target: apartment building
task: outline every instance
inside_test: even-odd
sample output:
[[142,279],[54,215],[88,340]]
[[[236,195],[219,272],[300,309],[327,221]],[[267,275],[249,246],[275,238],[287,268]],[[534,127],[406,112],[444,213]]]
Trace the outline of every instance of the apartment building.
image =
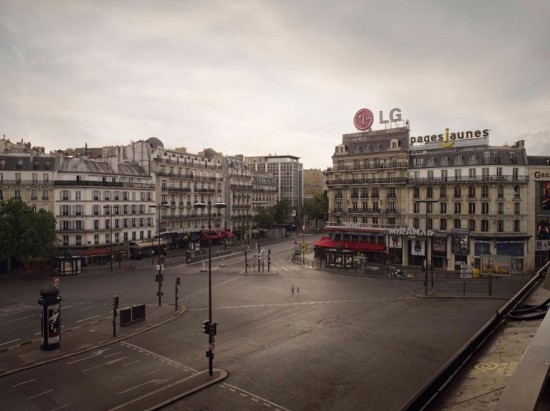
[[303,202],[303,167],[299,157],[288,155],[270,155],[266,156],[259,156],[245,157],[245,161],[249,164],[253,172],[272,175],[276,179],[278,200],[287,199],[289,200],[293,209],[297,211],[301,209]]
[[253,224],[252,199],[252,174],[242,155],[226,156],[223,159],[223,175],[225,183],[225,202],[227,206],[226,211],[225,227],[230,230],[236,235],[238,239],[244,239],[248,235]]
[[57,235],[62,249],[71,250],[71,254],[92,257],[112,256],[115,260],[127,256],[129,242],[153,238],[155,226],[155,211],[149,206],[155,204],[155,187],[153,179],[137,164],[119,163],[113,159],[107,161],[59,156],[58,167],[55,171],[54,188],[55,209],[53,210],[57,223]]
[[524,141],[504,146],[490,146],[489,141],[490,130],[449,131],[427,136],[411,136],[407,121],[406,127],[387,127],[382,130],[367,130],[344,135],[333,156],[333,167],[325,171],[328,194],[328,236],[315,245],[327,264],[348,267],[361,260],[430,267],[454,270],[465,264],[481,268],[487,268],[486,260],[498,260],[505,273],[528,272],[548,259],[550,223],[550,157],[527,157]]

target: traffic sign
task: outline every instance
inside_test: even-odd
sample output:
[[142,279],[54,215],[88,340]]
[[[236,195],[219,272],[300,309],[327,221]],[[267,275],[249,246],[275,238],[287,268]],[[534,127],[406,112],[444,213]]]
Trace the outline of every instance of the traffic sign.
[[209,344],[209,350],[213,350],[215,348],[215,344],[211,343],[213,344]]

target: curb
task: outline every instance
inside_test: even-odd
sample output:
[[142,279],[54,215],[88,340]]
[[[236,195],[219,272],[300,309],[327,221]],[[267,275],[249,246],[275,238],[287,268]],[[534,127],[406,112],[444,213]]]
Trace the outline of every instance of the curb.
[[[177,311],[169,318],[158,323],[150,325],[144,328],[127,335],[106,341],[105,340],[91,346],[69,353],[52,357],[45,360],[31,362],[25,364],[21,367],[1,373],[0,378],[10,375],[35,367],[39,366],[84,353],[119,342],[139,334],[167,323],[182,315],[186,311],[186,307],[182,305],[182,309]],[[62,331],[64,332],[69,332],[82,326],[75,327]],[[26,345],[37,340],[30,340],[32,341],[27,341],[20,345]],[[97,323],[103,320],[98,320]]]

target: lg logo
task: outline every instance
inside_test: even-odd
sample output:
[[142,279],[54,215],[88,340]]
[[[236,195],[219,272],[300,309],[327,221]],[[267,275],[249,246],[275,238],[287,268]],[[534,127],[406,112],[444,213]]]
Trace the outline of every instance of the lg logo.
[[[365,108],[361,108],[355,115],[354,120],[354,124],[357,129],[363,131],[370,129],[372,127],[374,120],[374,116],[371,110]],[[379,118],[380,124],[385,124],[391,122],[397,122],[402,120],[401,111],[399,108],[395,108],[390,111],[389,116],[389,120],[384,119],[383,111],[379,111]]]

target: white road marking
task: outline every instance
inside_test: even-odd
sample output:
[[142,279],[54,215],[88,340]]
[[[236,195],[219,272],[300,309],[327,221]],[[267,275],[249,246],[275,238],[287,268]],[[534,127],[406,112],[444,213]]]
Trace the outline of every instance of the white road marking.
[[120,358],[108,361],[102,364],[97,365],[93,367],[86,369],[85,369],[81,372],[86,372],[102,367],[102,366],[115,364],[115,363],[123,360],[127,358],[128,357],[122,357]]
[[96,315],[94,316],[82,319],[76,321],[76,323],[78,323],[90,320],[95,318],[100,317],[100,315]]
[[166,357],[165,357],[143,348],[132,344],[122,340],[121,344],[124,345],[131,347],[144,353],[148,353],[160,359],[176,365],[183,368],[191,371],[195,373],[199,372],[191,368],[178,363]]
[[9,323],[25,319],[30,318],[36,317],[36,315],[32,314],[33,315],[29,315],[27,316],[21,317],[7,321],[4,323]]
[[133,361],[129,363],[124,364],[121,366],[125,367],[141,361],[140,359]]
[[238,391],[244,398],[247,394],[252,400],[262,402],[264,406],[270,408],[281,409],[279,410],[290,411],[289,410],[264,398],[260,397],[240,388],[226,383],[222,383],[219,387],[225,387],[229,388],[229,390],[233,392]]
[[17,384],[12,385],[12,388],[22,385],[32,382],[36,381],[36,379],[34,378],[32,379],[21,382]]
[[39,396],[44,395],[48,393],[53,391],[53,389],[49,389],[51,390],[48,390],[44,392],[40,393],[30,397],[27,397],[28,400],[35,398]]
[[22,339],[18,338],[13,340],[12,340],[2,343],[0,343],[0,346],[16,342]]
[[102,349],[104,350],[99,350],[97,351],[93,354],[87,357],[82,358],[74,361],[68,362],[65,364],[68,365],[74,364],[76,363],[87,360],[88,359],[96,357],[103,354],[106,351],[110,349]]
[[55,411],[59,410],[64,409],[71,405],[71,403],[66,403],[68,404],[65,404],[56,408],[49,410],[51,411]]

